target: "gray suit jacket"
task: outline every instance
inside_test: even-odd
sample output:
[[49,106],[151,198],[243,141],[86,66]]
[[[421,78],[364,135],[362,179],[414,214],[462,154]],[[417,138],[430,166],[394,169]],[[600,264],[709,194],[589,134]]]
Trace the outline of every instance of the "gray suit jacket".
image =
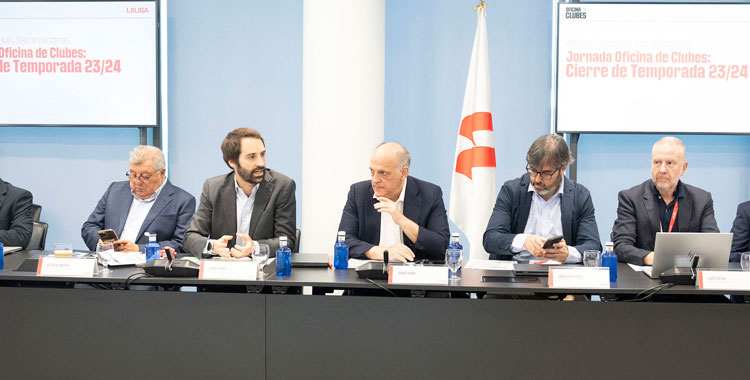
[[[619,192],[618,197],[617,219],[614,224],[611,236],[615,251],[620,261],[631,263],[638,265],[643,265],[643,258],[651,252],[654,248],[656,233],[661,231],[658,205],[655,200],[652,188],[652,180],[650,179],[634,187]],[[696,187],[682,183],[685,193],[685,197],[679,199],[677,222],[677,232],[719,232],[714,215],[713,202],[710,193]]]
[[[279,236],[283,235],[287,236],[289,248],[293,250],[295,246],[296,214],[295,181],[276,171],[267,169],[256,195],[248,235],[259,243],[269,245],[271,257],[279,247]],[[227,246],[232,248],[236,241],[237,225],[236,196],[234,182],[234,172],[205,180],[198,209],[192,218],[185,236],[184,246],[185,250],[201,258],[208,239],[217,239],[224,235],[234,236]]]
[[0,179],[0,242],[7,246],[15,246],[26,247],[30,240],[32,232],[32,205],[33,199],[32,194],[28,191],[14,186]]

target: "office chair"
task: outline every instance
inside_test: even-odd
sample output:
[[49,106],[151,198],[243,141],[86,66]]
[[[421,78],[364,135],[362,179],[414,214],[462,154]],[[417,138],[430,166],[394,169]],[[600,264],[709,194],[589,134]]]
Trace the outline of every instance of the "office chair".
[[42,205],[32,204],[32,217],[33,221],[39,222],[42,210]]
[[291,251],[294,253],[299,253],[299,248],[301,245],[300,241],[301,231],[300,229],[296,229],[295,234],[295,245],[293,250]]
[[33,225],[31,238],[29,243],[26,248],[26,250],[43,250],[45,249],[47,230],[48,232],[48,224],[43,222],[33,221]]

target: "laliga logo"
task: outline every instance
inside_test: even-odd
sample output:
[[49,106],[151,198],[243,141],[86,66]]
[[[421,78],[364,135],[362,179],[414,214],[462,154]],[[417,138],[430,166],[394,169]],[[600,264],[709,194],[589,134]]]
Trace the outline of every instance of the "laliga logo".
[[586,19],[586,13],[585,8],[577,7],[568,7],[566,8],[565,17],[567,19]]
[[132,8],[126,8],[126,12],[129,14],[140,14],[149,13],[149,12],[148,8],[140,7],[142,8],[136,8],[130,7]]

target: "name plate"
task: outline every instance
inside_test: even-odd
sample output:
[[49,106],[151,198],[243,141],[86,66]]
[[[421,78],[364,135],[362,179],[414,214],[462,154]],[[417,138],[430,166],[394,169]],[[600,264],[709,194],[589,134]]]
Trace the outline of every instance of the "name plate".
[[610,288],[609,273],[609,268],[572,268],[552,267],[549,269],[548,286],[552,288]]
[[257,262],[246,260],[239,261],[231,260],[201,260],[199,272],[199,279],[216,280],[257,280]]
[[389,275],[388,282],[392,284],[448,284],[448,267],[442,266],[413,266],[395,265],[389,267]]
[[37,273],[38,276],[65,276],[88,277],[92,277],[96,270],[96,259],[90,258],[69,258],[47,257],[43,257],[38,260]]
[[697,284],[700,289],[733,290],[750,290],[750,271],[725,271],[703,270],[698,269],[698,273]]

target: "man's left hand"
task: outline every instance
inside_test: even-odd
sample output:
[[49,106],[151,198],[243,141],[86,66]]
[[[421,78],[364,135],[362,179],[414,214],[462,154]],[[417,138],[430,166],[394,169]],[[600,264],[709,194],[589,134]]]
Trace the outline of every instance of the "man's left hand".
[[132,252],[139,252],[140,250],[139,246],[136,244],[130,241],[124,240],[117,240],[113,242],[115,250],[117,251]]
[[559,262],[564,263],[569,255],[568,246],[563,238],[561,241],[553,245],[553,248],[543,249],[543,257],[555,260]]
[[246,257],[250,255],[254,252],[254,243],[252,239],[246,234],[236,233],[237,241],[242,238],[243,245],[236,244],[230,251],[231,256],[235,258],[239,258]]
[[403,217],[403,213],[399,208],[397,203],[385,197],[378,197],[377,199],[379,202],[374,205],[375,209],[382,213],[383,212],[388,213],[392,218],[397,225]]

